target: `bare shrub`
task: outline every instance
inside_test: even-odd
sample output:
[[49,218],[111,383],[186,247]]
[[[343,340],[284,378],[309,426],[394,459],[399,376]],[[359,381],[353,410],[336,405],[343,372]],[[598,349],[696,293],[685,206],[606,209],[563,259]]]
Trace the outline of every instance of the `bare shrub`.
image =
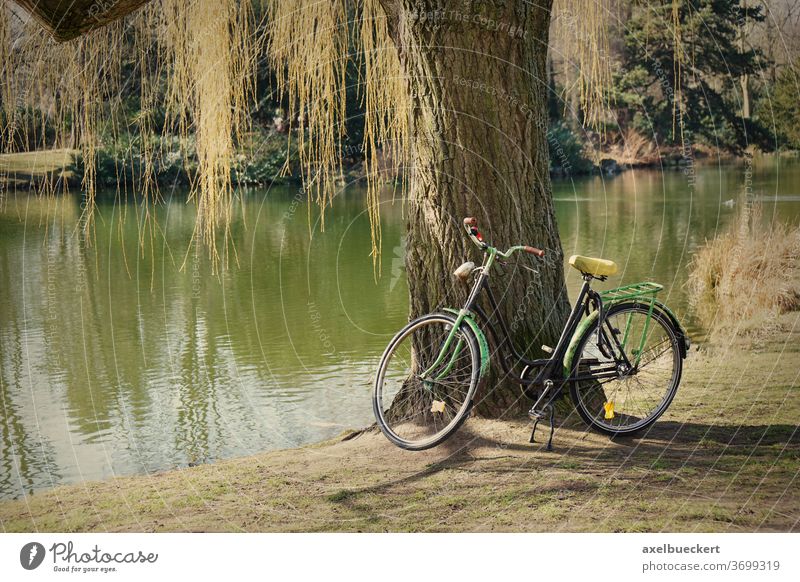
[[760,203],[743,205],[738,217],[728,230],[710,241],[695,254],[691,263],[688,284],[691,302],[710,329],[716,333],[722,330],[746,333],[762,329],[777,316],[787,312],[800,310],[800,228],[775,221],[765,222]]

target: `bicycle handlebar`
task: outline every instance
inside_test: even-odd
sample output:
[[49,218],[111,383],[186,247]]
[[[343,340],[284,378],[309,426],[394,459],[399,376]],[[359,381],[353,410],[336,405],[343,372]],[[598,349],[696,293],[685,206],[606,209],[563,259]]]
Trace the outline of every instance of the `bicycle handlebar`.
[[[477,219],[474,217],[467,217],[462,220],[468,234],[475,244],[484,250],[490,247],[483,239],[477,228]],[[541,258],[545,255],[545,251],[532,246],[516,246],[510,248],[504,253],[497,251],[502,256],[507,257],[517,250],[521,250],[527,253],[532,254]]]

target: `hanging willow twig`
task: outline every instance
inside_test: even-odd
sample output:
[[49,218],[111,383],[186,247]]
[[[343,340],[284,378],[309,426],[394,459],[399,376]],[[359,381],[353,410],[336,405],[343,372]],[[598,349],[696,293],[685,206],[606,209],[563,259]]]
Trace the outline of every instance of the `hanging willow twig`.
[[608,33],[612,0],[562,0],[554,4],[553,32],[562,41],[567,61],[575,64],[577,79],[575,85],[567,90],[578,92],[583,117],[583,124],[594,128],[602,127],[609,104],[612,85],[612,72]]
[[403,77],[397,50],[389,36],[385,12],[376,0],[362,0],[359,23],[360,39],[361,44],[359,53],[362,57],[364,74],[363,89],[365,116],[363,147],[367,179],[367,206],[371,229],[371,252],[376,272],[380,272],[380,260],[381,240],[379,190],[384,180],[393,178],[403,173],[409,165],[410,156],[409,115],[410,102],[406,81]]

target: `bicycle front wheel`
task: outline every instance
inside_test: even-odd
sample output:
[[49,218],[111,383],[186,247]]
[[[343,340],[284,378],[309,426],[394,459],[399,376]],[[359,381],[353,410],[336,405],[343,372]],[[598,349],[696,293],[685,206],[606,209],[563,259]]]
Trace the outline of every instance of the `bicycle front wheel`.
[[611,435],[631,434],[650,426],[664,413],[674,397],[680,381],[682,370],[682,360],[677,335],[670,321],[659,311],[650,312],[649,305],[633,302],[616,305],[610,308],[602,325],[595,325],[586,332],[579,342],[572,377],[582,379],[571,383],[571,396],[580,415],[590,425],[601,432]]
[[373,391],[373,407],[377,422],[385,436],[396,445],[407,450],[424,450],[440,443],[453,433],[468,416],[480,376],[480,353],[475,335],[465,323],[450,337],[456,318],[448,314],[431,314],[412,321],[393,338],[381,358]]

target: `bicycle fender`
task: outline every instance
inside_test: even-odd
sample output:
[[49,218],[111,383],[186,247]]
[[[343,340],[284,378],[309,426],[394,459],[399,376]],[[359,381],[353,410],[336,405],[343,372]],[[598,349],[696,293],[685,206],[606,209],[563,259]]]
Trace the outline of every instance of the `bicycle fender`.
[[682,359],[686,359],[689,349],[691,345],[691,341],[688,335],[673,312],[664,304],[659,301],[655,301],[655,308],[664,313],[671,322],[678,337],[681,350]]
[[[474,334],[478,342],[480,353],[481,362],[479,375],[482,377],[488,369],[490,361],[490,354],[487,340],[484,334],[471,315],[466,315],[463,320],[470,328]],[[442,311],[458,316],[459,310],[448,308],[443,308]]]
[[563,370],[564,378],[569,378],[571,374],[572,364],[579,341],[583,335],[595,322],[599,315],[599,311],[593,311],[590,315],[581,321],[571,339],[563,359]]
[[[680,323],[677,317],[667,305],[655,299],[653,305],[654,311],[659,311],[671,324],[678,340],[679,344],[679,352],[682,359],[686,359],[691,345],[691,341],[685,330]],[[649,301],[633,301],[647,305]]]
[[[570,375],[574,358],[578,343],[585,332],[593,325],[599,316],[599,312],[593,311],[588,317],[581,321],[568,346],[563,362],[564,377],[568,378]],[[686,359],[691,343],[687,335],[674,314],[666,305],[658,301],[655,301],[653,307],[667,318],[673,326],[677,337],[679,341],[679,348],[682,359]],[[614,304],[613,303],[607,307],[610,307]]]

